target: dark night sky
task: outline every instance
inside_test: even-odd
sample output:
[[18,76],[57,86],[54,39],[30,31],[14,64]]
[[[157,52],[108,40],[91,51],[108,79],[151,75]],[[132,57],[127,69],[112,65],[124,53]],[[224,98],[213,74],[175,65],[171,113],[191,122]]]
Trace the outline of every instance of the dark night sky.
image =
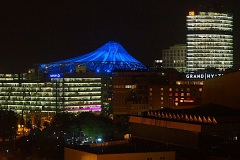
[[50,1],[8,1],[0,0],[0,72],[22,72],[31,67],[35,64],[52,62],[85,54],[95,50],[109,41],[117,41],[134,57],[146,65],[151,66],[154,58],[161,58],[161,50],[175,44],[185,43],[185,35],[186,27],[185,22],[188,11],[196,9],[200,5],[219,5],[234,15],[234,43],[235,65],[239,60],[239,55],[240,15],[240,10],[237,2],[240,0],[104,0]]

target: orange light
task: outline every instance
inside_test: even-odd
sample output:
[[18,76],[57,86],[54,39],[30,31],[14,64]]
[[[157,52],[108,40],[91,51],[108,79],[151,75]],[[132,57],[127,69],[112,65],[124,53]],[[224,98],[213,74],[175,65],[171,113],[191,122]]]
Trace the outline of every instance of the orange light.
[[193,11],[189,11],[189,16],[194,16],[195,14],[195,12]]

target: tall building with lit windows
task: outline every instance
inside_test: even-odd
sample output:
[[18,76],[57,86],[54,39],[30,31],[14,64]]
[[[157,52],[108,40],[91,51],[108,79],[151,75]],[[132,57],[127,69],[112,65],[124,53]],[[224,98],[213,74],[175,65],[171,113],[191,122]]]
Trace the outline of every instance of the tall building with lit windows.
[[162,64],[163,68],[173,68],[180,72],[185,72],[186,68],[185,60],[186,54],[186,44],[179,44],[172,46],[168,49],[166,49],[162,50]]
[[194,71],[203,70],[207,68],[215,68],[219,70],[224,70],[233,67],[233,37],[232,33],[233,29],[233,16],[227,13],[211,12],[202,11],[198,12],[190,11],[186,18],[187,30],[187,34],[186,39],[187,43],[187,47],[186,64],[188,72]]
[[[86,73],[84,74],[75,74],[70,76],[66,74],[61,74],[57,77],[45,78],[43,80],[37,79],[29,79],[28,74],[0,74],[0,109],[8,109],[13,110],[17,113],[27,112],[31,111],[52,112],[76,112],[96,111],[100,112],[102,104],[102,78],[93,73]],[[54,74],[51,74],[52,77]]]

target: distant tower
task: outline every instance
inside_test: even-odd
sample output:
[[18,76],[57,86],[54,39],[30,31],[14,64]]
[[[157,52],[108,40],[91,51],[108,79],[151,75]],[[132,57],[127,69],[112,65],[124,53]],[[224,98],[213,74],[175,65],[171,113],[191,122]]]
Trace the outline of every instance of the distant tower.
[[187,53],[186,57],[187,69],[188,72],[194,71],[203,70],[207,68],[215,68],[220,70],[224,70],[233,67],[233,38],[232,34],[233,26],[233,16],[230,14],[215,12],[198,12],[190,11],[186,19],[187,29]]
[[162,56],[163,64],[163,68],[173,68],[180,72],[185,72],[186,68],[185,60],[186,54],[186,44],[178,44],[173,46],[172,46],[168,49],[166,49],[162,50]]

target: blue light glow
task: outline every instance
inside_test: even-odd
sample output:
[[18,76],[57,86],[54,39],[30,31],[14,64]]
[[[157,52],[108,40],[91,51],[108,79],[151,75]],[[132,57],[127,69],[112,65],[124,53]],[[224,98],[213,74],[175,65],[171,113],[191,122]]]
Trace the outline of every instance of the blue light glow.
[[56,74],[50,74],[49,77],[52,78],[62,78],[62,75],[58,73]]
[[44,72],[50,73],[55,72],[72,72],[76,71],[76,67],[79,66],[86,66],[88,71],[99,72],[111,72],[115,70],[146,70],[147,68],[141,63],[130,55],[119,43],[113,42],[108,42],[103,46],[94,51],[84,55],[77,57],[60,61],[47,64],[43,64],[39,65],[39,69]]

